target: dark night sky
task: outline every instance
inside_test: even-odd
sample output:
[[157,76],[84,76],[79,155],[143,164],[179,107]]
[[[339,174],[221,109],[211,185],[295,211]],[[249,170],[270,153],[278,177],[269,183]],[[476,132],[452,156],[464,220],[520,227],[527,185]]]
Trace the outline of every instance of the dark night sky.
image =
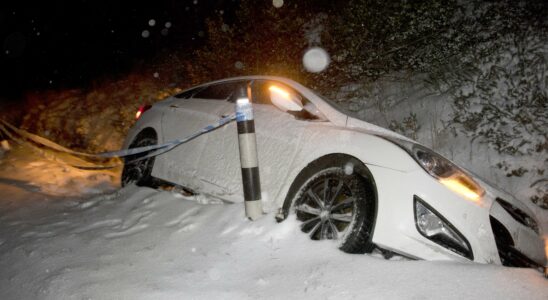
[[[9,99],[18,99],[27,90],[84,86],[92,80],[104,76],[114,75],[128,71],[137,61],[149,59],[163,49],[189,49],[199,41],[198,34],[206,17],[223,12],[227,14],[236,5],[234,0],[223,0],[119,1],[89,0],[55,1],[20,1],[0,2],[0,40],[2,48],[0,54],[0,98]],[[143,37],[143,30],[148,30],[149,34],[148,38]],[[154,27],[149,25],[150,19],[155,21]]]

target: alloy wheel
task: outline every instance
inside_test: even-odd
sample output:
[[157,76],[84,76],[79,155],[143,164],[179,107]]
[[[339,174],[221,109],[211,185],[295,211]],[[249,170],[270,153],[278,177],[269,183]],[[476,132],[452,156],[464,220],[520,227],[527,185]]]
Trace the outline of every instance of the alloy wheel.
[[342,177],[334,174],[328,174],[325,176],[321,176],[313,180],[309,183],[299,199],[296,202],[294,207],[298,220],[302,221],[301,230],[309,235],[313,240],[336,239],[342,238],[347,232],[354,217],[356,198],[352,195],[352,191]]

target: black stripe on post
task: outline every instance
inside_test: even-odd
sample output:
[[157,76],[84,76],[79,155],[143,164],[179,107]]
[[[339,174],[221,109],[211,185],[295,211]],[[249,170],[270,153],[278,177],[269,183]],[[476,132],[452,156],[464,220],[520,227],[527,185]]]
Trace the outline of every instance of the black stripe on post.
[[254,120],[246,120],[248,121],[243,121],[237,122],[237,124],[238,134],[251,133],[255,133],[255,131]]
[[261,200],[261,191],[260,184],[259,169],[257,166],[252,168],[242,168],[242,176],[243,184],[244,200],[248,201]]

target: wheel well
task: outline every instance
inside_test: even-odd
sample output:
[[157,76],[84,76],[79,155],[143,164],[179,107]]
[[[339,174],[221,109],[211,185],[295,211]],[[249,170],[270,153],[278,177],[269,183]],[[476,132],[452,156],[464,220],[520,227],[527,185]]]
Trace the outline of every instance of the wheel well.
[[151,127],[147,127],[140,131],[135,137],[131,143],[129,147],[130,148],[138,141],[144,138],[152,138],[158,141],[158,136],[156,130]]
[[339,166],[343,168],[349,163],[353,166],[353,171],[362,177],[366,183],[368,190],[373,196],[375,209],[374,218],[372,221],[373,231],[377,215],[378,201],[376,185],[372,174],[364,163],[358,159],[350,155],[341,153],[333,153],[321,157],[309,163],[297,176],[291,185],[289,189],[283,204],[282,209],[283,218],[277,221],[281,221],[287,218],[293,201],[299,189],[309,177],[313,176],[312,171],[325,167]]

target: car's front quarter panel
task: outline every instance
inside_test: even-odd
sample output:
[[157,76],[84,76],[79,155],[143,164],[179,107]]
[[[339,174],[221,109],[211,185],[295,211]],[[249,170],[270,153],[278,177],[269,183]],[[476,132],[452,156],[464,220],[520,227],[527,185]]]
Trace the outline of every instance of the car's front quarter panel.
[[401,171],[410,171],[420,168],[408,154],[404,150],[382,138],[336,126],[328,122],[317,122],[319,123],[309,125],[299,141],[299,150],[296,154],[289,172],[284,184],[276,195],[277,206],[282,207],[290,187],[293,182],[302,170],[310,163],[326,155],[337,153],[353,156],[366,164],[377,165]]

